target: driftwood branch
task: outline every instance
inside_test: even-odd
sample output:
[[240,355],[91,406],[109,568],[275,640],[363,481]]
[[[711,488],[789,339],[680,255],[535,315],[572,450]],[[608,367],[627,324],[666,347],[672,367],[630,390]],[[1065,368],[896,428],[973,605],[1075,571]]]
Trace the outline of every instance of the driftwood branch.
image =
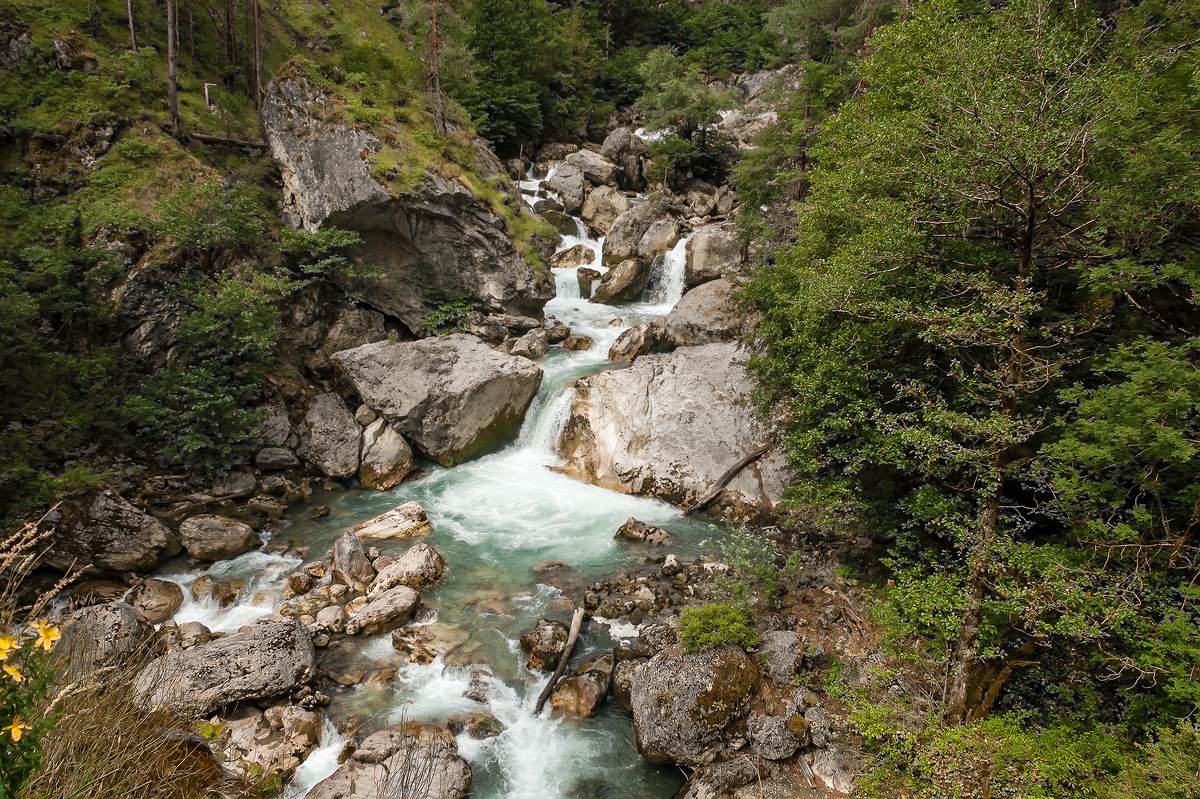
[[702,509],[714,500],[730,481],[746,467],[766,453],[770,447],[767,443],[752,450],[720,476],[711,489],[692,505],[684,510],[684,516],[690,515]]
[[542,711],[546,702],[549,698],[557,682],[562,675],[570,658],[578,637],[585,612],[583,607],[575,609],[566,645],[560,656],[555,670],[538,699],[535,710],[535,715],[539,715]]
[[240,147],[251,148],[266,151],[269,149],[266,143],[195,132],[186,134],[186,138],[195,140],[205,144],[221,146]]

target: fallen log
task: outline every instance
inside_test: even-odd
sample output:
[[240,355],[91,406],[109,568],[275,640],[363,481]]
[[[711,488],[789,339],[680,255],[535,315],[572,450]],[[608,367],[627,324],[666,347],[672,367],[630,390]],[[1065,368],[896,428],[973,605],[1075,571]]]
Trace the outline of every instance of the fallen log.
[[226,137],[210,134],[196,132],[186,133],[185,139],[193,139],[202,143],[210,145],[251,148],[265,151],[269,149],[266,143]]
[[578,637],[585,612],[583,607],[575,609],[567,641],[563,651],[560,656],[556,668],[547,684],[538,699],[535,710],[535,715],[539,715],[542,711],[546,702],[549,698],[557,682],[562,675],[570,658]]
[[713,501],[732,479],[745,468],[768,451],[771,445],[763,444],[751,451],[721,475],[710,490],[693,504],[684,510],[684,515],[688,516],[700,510]]

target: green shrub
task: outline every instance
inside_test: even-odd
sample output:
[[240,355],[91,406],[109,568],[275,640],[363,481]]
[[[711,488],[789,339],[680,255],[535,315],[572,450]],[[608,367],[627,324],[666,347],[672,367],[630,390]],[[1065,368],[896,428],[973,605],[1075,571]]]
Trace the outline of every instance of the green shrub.
[[750,611],[745,605],[732,603],[714,603],[704,606],[685,609],[682,614],[681,625],[682,638],[687,652],[693,653],[709,646],[721,643],[732,643],[745,647],[751,647],[757,644],[757,637],[750,625]]
[[474,307],[474,302],[470,294],[466,292],[450,296],[438,292],[431,296],[430,303],[436,303],[436,308],[428,314],[420,324],[421,329],[436,335],[443,335],[459,331],[461,324],[462,317]]

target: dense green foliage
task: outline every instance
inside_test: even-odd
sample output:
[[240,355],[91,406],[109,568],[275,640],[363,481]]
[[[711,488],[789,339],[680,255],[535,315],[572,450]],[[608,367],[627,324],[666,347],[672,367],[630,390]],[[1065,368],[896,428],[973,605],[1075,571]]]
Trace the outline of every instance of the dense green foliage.
[[[755,367],[770,395],[790,408],[787,445],[801,478],[793,501],[834,518],[857,518],[890,546],[887,617],[898,638],[914,639],[947,669],[942,711],[950,721],[979,721],[995,709],[1027,713],[1024,724],[1109,724],[1137,737],[1195,713],[1199,701],[1200,611],[1196,605],[1200,389],[1198,152],[1200,135],[1194,115],[1200,10],[1188,2],[1148,2],[1100,26],[1095,11],[1020,1],[997,8],[953,0],[935,0],[873,33],[872,55],[853,66],[862,89],[821,125],[798,214],[784,233],[795,242],[775,252],[775,265],[759,271],[749,292],[767,314],[758,330],[769,347]],[[997,720],[997,728],[964,727],[1009,747],[1025,740]]]
[[0,626],[0,756],[0,799],[13,799],[41,763],[41,739],[54,727],[54,718],[42,713],[42,706],[54,679],[56,664],[52,651],[54,642],[59,636],[58,630],[41,620],[35,630],[15,630]]
[[738,603],[716,602],[702,606],[687,608],[682,612],[681,623],[681,635],[686,652],[693,653],[706,647],[723,643],[731,643],[750,648],[757,643],[757,637],[750,625],[750,612],[748,606]]

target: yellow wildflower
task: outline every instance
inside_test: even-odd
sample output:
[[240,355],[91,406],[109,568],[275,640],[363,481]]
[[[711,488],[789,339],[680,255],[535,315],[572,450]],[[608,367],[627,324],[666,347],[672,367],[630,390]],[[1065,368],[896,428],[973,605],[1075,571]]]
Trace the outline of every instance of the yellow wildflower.
[[20,717],[16,716],[8,727],[0,728],[0,732],[8,732],[14,742],[18,742],[21,738],[24,732],[31,729],[30,725],[22,723]]
[[9,675],[13,680],[14,682],[19,683],[23,681],[24,677],[21,672],[19,667],[15,665],[8,665],[3,667],[3,671]]
[[36,645],[41,647],[48,652],[52,649],[54,643],[61,638],[59,630],[55,627],[51,625],[44,619],[37,621],[36,627],[38,634]]
[[18,642],[12,636],[6,635],[0,635],[0,662],[6,661],[11,652],[19,648]]

